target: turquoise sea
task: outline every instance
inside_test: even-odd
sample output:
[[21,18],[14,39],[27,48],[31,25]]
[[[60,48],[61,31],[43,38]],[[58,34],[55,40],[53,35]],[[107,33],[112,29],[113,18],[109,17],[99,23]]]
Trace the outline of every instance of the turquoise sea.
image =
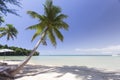
[[[111,69],[115,69],[120,70],[120,56],[33,56],[31,60],[30,61],[30,62],[38,65],[42,65],[57,66],[66,66],[64,65],[71,66],[84,66],[91,67],[102,68]],[[14,60],[12,61],[17,60],[23,60],[27,57],[19,56],[6,56],[5,59],[4,58],[4,56],[0,56],[0,59],[3,60],[3,59],[5,60]]]

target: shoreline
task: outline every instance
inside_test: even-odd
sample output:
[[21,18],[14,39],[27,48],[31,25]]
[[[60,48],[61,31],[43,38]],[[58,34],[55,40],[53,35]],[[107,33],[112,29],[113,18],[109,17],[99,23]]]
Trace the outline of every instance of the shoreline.
[[[73,66],[65,65],[57,66],[41,65],[37,65],[29,62],[20,73],[16,75],[15,80],[120,80],[120,70],[109,70],[108,68],[108,70],[104,68],[105,69],[96,68],[98,67],[94,68],[96,67],[79,66]],[[18,61],[17,60],[13,61],[4,61],[7,63],[11,65],[15,65],[20,63],[22,61]]]

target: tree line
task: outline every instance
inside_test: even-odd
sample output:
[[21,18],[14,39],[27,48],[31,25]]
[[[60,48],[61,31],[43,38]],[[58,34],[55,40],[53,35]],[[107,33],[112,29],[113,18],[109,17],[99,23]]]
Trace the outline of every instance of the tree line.
[[[5,45],[1,45],[0,43],[0,49],[10,49],[14,51],[15,52],[6,52],[0,53],[0,56],[28,56],[29,54],[32,50],[30,50],[23,48],[11,46]],[[34,55],[34,56],[38,56],[39,54],[40,53],[36,51]]]

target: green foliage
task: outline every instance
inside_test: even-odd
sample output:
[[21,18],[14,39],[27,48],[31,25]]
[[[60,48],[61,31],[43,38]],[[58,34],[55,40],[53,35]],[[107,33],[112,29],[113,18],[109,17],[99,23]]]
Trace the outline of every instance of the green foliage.
[[[32,50],[28,50],[24,48],[22,48],[11,46],[11,47],[7,45],[0,45],[0,49],[10,49],[15,51],[13,52],[9,52],[5,53],[7,57],[8,56],[28,56]],[[38,56],[39,54],[39,52],[35,52],[34,56]],[[4,56],[5,55],[0,53],[0,56]]]
[[0,27],[0,38],[4,36],[7,36],[7,40],[11,39],[9,38],[14,39],[14,37],[17,37],[18,32],[16,28],[11,24],[6,24],[7,27]]
[[8,15],[6,14],[9,13],[17,15],[19,14],[17,14],[15,9],[11,9],[9,6],[10,4],[13,5],[20,7],[20,0],[0,0],[0,24],[4,22],[3,16],[4,16]]
[[33,11],[29,11],[27,12],[31,17],[39,20],[39,23],[28,27],[27,29],[34,30],[36,30],[35,34],[33,36],[32,41],[37,37],[43,35],[41,34],[45,33],[45,36],[43,40],[42,40],[44,45],[44,43],[46,44],[47,37],[49,40],[50,40],[54,47],[55,45],[56,47],[57,41],[56,43],[56,38],[57,38],[61,41],[63,41],[64,38],[61,32],[60,33],[60,29],[68,30],[68,26],[69,27],[67,23],[65,22],[64,21],[65,18],[67,18],[67,15],[61,13],[61,8],[57,6],[53,5],[53,4],[52,0],[47,0],[44,6],[44,15],[42,15],[38,13]]

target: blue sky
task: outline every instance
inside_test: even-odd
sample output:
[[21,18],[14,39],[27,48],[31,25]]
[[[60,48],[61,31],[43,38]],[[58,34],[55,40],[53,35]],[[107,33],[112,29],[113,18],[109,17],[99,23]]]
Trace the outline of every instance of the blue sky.
[[[68,17],[65,21],[69,24],[69,31],[62,31],[62,32],[64,35],[64,42],[57,41],[57,46],[56,48],[51,45],[48,40],[48,45],[46,46],[41,45],[38,49],[42,55],[57,55],[55,54],[61,55],[65,54],[67,55],[86,54],[115,54],[120,52],[120,6],[120,1],[118,0],[68,0],[70,1],[64,0],[53,0],[55,5],[59,6],[62,8],[62,12],[67,15],[68,15]],[[18,29],[19,33],[17,39],[8,41],[7,42],[6,38],[2,38],[0,39],[0,43],[4,45],[4,44],[8,44],[10,46],[15,46],[31,49],[33,48],[38,39],[38,38],[33,42],[31,42],[31,39],[34,33],[34,31],[26,30],[24,29],[31,25],[38,23],[38,21],[34,19],[33,19],[28,15],[25,13],[29,10],[35,11],[41,14],[45,13],[44,12],[43,9],[43,5],[45,1],[46,0],[22,0],[22,8],[13,7],[20,11],[17,12],[22,16],[20,17],[18,17],[14,15],[10,14],[5,18],[7,24],[8,23],[14,24],[14,26]]]

